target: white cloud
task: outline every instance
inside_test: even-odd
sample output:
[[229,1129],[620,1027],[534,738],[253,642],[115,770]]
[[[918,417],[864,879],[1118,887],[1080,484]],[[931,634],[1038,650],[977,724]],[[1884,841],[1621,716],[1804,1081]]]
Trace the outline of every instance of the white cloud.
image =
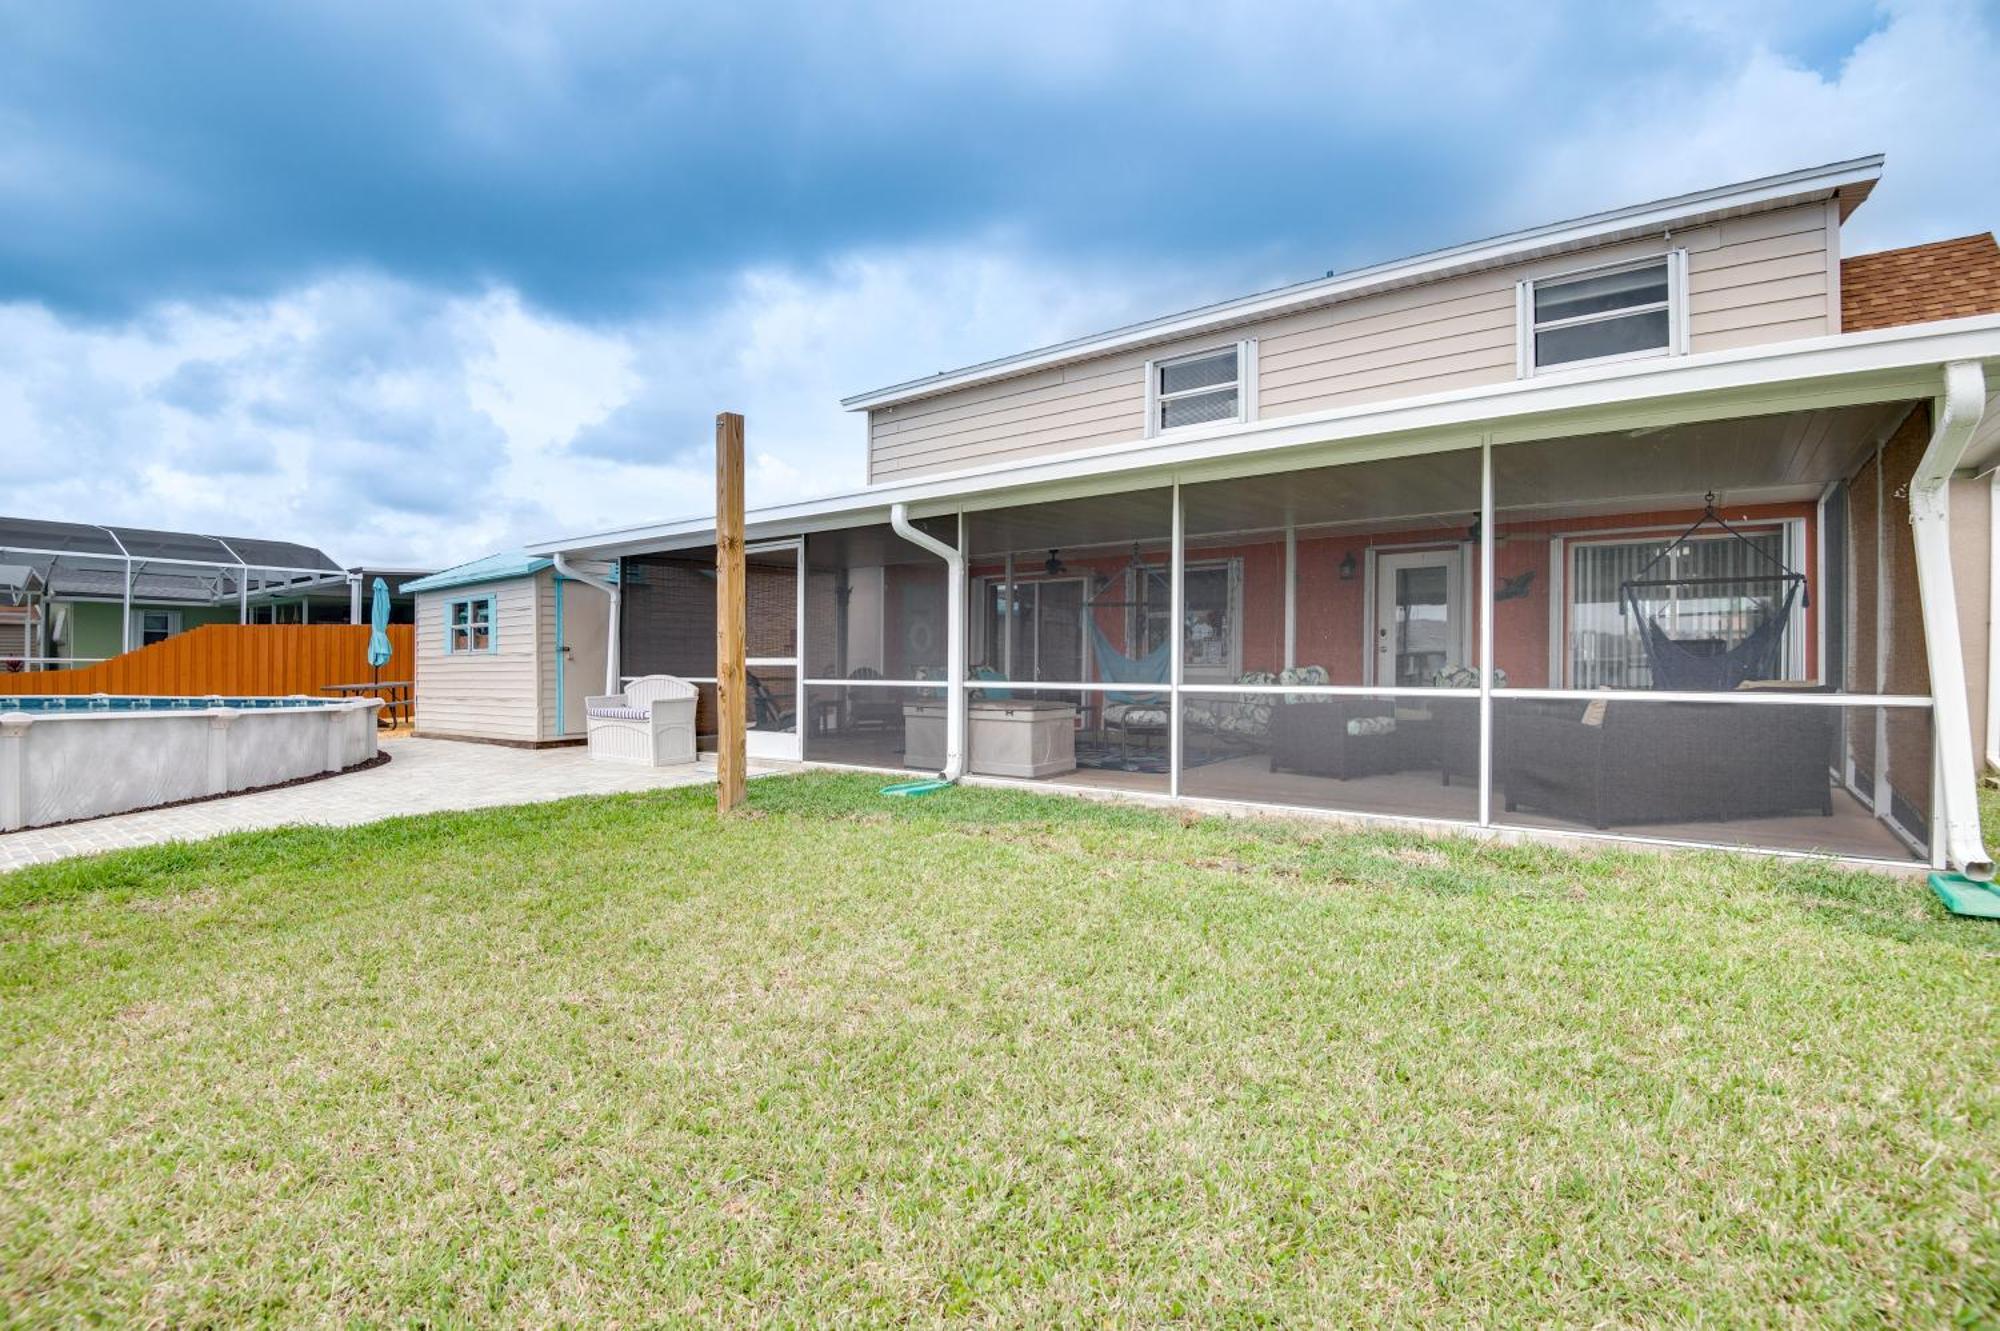
[[[701,302],[598,325],[552,316],[504,285],[456,293],[369,271],[317,278],[263,299],[159,303],[120,323],[67,322],[36,303],[0,304],[0,418],[14,514],[301,538],[348,562],[451,563],[540,538],[708,511],[713,413],[738,409],[748,416],[753,504],[853,489],[863,481],[862,423],[837,406],[841,396],[1303,275],[1254,271],[1264,226],[1239,258],[1186,266],[1060,257],[1023,221],[1020,230],[963,231],[947,242],[851,248],[813,266],[766,264],[720,275]],[[1427,202],[1389,164],[1358,172],[1330,148],[1327,168],[1351,172],[1352,215],[1327,210],[1275,180],[1228,186],[1330,260],[1347,254],[1355,226],[1392,224],[1441,242],[1876,149],[1891,155],[1883,186],[1849,226],[1849,252],[1991,228],[2000,209],[1989,128],[2000,121],[2000,53],[1989,17],[1963,3],[1896,5],[1844,59],[1790,55],[1804,21],[1773,6],[1670,0],[1633,20],[1672,54],[1573,102],[1547,78],[1577,15],[1494,4],[1439,24],[1360,4],[1287,18],[1209,7],[1178,23],[1212,66],[1181,89],[1201,110],[1181,124],[1326,123],[1368,146],[1422,142],[1492,150],[1493,191]],[[1067,9],[1065,23],[1002,22],[996,34],[909,9],[875,19],[880,42],[930,50],[924,77],[956,90],[997,62],[1083,98],[1122,58],[1124,34],[1154,11]],[[533,97],[559,96],[569,59],[537,20],[497,28]],[[479,120],[470,93],[451,114],[469,150],[513,143],[518,125]],[[919,203],[927,182],[915,175],[857,182]],[[1007,217],[1020,182],[1005,180],[985,216]],[[39,163],[0,147],[0,181]],[[1840,22],[1810,36],[1838,55]],[[850,37],[843,21],[823,47],[829,61]],[[1202,203],[1162,196],[1156,209]]]
[[307,540],[346,562],[449,564],[543,537],[705,512],[712,496],[712,416],[721,409],[748,415],[753,505],[857,488],[863,480],[862,426],[837,400],[889,376],[911,376],[1115,322],[1177,299],[1185,275],[1088,271],[1035,262],[992,240],[949,249],[849,256],[813,274],[767,267],[739,275],[718,303],[689,315],[592,328],[533,311],[508,289],[455,298],[371,274],[327,279],[265,301],[163,306],[113,328],[63,322],[36,305],[0,305],[0,429],[24,461],[5,507],[14,514]]
[[[1844,230],[1843,245],[1849,254],[1989,230],[2000,216],[2000,175],[1989,127],[2000,122],[2000,42],[1979,9],[1966,3],[1919,3],[1894,6],[1885,23],[1856,46],[1832,76],[1825,76],[1763,45],[1761,20],[1754,12],[1742,17],[1740,56],[1721,78],[1697,80],[1684,71],[1631,85],[1626,94],[1595,109],[1578,129],[1529,159],[1507,211],[1520,221],[1542,220],[1871,152],[1889,155],[1884,177],[1871,201]],[[1738,16],[1727,7],[1703,7],[1699,24],[1711,37],[1724,35]]]

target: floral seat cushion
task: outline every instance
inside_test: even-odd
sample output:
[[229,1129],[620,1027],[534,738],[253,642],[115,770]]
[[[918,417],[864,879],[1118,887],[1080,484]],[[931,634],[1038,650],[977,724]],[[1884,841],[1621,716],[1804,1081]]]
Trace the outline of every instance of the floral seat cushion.
[[[1432,686],[1440,688],[1479,688],[1479,670],[1475,667],[1461,665],[1448,667],[1437,672],[1432,678]],[[1492,670],[1493,687],[1498,688],[1507,686],[1507,675],[1503,669],[1496,667]]]
[[[1269,732],[1273,699],[1267,695],[1252,694],[1240,697],[1194,695],[1185,702],[1188,725],[1217,734],[1247,739],[1261,738]],[[1245,686],[1267,686],[1277,682],[1277,677],[1268,671],[1247,671],[1236,677],[1235,684]]]
[[[1325,667],[1317,665],[1308,665],[1285,669],[1279,673],[1276,682],[1281,685],[1312,687],[1322,687],[1331,684],[1330,673]],[[1311,703],[1321,700],[1313,695],[1299,694],[1284,694],[1283,701],[1287,704]]]
[[1164,705],[1150,702],[1108,703],[1103,712],[1104,723],[1107,727],[1131,731],[1148,730],[1164,730],[1169,724],[1169,709]]

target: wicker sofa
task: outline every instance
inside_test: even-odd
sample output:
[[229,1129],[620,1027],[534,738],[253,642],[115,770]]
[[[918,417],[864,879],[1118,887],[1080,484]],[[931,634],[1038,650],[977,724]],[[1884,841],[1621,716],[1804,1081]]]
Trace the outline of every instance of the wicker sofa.
[[1599,829],[1645,823],[1715,821],[1833,811],[1830,765],[1838,722],[1837,710],[1829,707],[1616,701],[1599,703],[1514,701],[1495,708],[1495,768],[1507,811],[1532,810]]
[[1409,735],[1398,732],[1393,701],[1384,698],[1322,697],[1291,699],[1272,723],[1269,737],[1270,769],[1344,780],[1399,771],[1408,766]]

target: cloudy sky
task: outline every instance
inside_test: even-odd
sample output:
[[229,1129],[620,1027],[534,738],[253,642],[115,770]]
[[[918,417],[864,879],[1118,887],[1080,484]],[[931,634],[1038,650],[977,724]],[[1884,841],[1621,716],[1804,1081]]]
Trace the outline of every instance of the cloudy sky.
[[1223,296],[1582,212],[1877,150],[1890,155],[1884,184],[1847,229],[1850,253],[2000,226],[2000,4],[1702,1],[1627,4],[1139,3],[826,5],[530,2],[139,5],[0,0],[0,513],[302,538],[349,562],[454,563],[533,539],[707,510],[713,413],[732,408],[749,416],[752,505],[853,488],[862,478],[862,428],[838,397]]

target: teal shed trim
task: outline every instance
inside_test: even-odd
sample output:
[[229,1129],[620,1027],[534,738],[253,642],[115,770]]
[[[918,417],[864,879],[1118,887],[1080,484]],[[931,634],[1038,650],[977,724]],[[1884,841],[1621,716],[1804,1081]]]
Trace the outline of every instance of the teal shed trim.
[[399,592],[405,594],[437,591],[532,576],[553,566],[552,559],[504,552],[451,568],[400,585]]

